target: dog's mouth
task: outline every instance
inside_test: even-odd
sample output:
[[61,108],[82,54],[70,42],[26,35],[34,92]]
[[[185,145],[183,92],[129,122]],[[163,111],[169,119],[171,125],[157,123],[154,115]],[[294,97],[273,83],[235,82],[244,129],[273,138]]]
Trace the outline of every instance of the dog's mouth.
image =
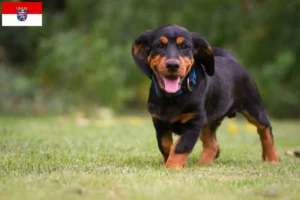
[[161,74],[157,73],[158,82],[159,82],[161,88],[167,92],[168,93],[176,93],[179,89],[180,91],[182,80],[184,79],[179,76],[173,75],[168,76],[164,76]]

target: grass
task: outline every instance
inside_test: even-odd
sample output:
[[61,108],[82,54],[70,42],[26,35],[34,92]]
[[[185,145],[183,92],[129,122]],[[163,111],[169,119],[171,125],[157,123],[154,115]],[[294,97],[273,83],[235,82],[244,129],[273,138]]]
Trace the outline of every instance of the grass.
[[300,122],[274,122],[273,127],[277,148],[282,161],[277,165],[261,162],[261,148],[258,137],[254,129],[243,121],[226,120],[218,132],[218,138],[221,148],[220,158],[211,165],[200,167],[196,165],[202,149],[200,141],[190,156],[187,167],[180,171],[168,170],[163,167],[162,158],[157,148],[154,131],[150,119],[130,118],[121,118],[114,121],[84,120],[77,120],[59,117],[60,118],[0,118],[0,199],[93,199],[215,199],[300,199],[300,159],[285,156],[285,150],[300,148]]

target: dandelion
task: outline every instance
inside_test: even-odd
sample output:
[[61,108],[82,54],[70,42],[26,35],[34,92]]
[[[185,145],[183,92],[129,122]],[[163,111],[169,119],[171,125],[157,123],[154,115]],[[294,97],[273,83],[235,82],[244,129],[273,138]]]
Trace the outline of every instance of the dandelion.
[[238,132],[238,128],[236,124],[236,123],[231,122],[228,127],[229,134],[237,134]]
[[253,125],[249,123],[247,123],[247,125],[246,123],[244,127],[246,131],[255,131],[256,129],[257,128]]
[[144,118],[136,117],[129,117],[129,119],[128,117],[126,121],[128,122],[128,123],[133,125],[142,124],[144,120],[142,119]]
[[95,126],[99,127],[103,127],[108,126],[112,123],[110,121],[112,120],[95,120],[94,125],[95,123]]

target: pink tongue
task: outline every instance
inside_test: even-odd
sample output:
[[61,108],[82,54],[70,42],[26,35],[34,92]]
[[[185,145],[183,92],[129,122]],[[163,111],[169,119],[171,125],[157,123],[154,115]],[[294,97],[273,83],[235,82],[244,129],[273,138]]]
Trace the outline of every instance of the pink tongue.
[[178,77],[175,79],[171,79],[164,77],[163,78],[164,84],[166,92],[171,93],[175,93],[179,90],[179,86],[180,78]]

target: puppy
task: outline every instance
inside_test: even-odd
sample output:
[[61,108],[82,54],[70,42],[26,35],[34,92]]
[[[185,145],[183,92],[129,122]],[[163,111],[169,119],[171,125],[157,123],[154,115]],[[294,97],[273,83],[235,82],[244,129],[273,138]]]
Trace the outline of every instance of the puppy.
[[[165,167],[170,168],[181,169],[186,165],[188,156],[191,153],[199,137],[203,144],[203,151],[198,164],[200,165],[212,163],[219,154],[219,146],[216,137],[216,131],[225,117],[234,117],[237,112],[243,114],[249,122],[255,125],[261,141],[263,160],[271,162],[279,162],[279,158],[275,149],[270,121],[267,112],[255,83],[246,70],[241,66],[233,55],[224,49],[220,48],[212,48],[206,39],[197,34],[177,25],[167,25],[154,30],[150,30],[143,33],[136,38],[132,47],[132,55],[136,64],[148,77],[152,82],[150,89],[148,101],[148,110],[152,117],[159,149],[165,161]],[[173,143],[172,133],[179,135],[178,139]]]

